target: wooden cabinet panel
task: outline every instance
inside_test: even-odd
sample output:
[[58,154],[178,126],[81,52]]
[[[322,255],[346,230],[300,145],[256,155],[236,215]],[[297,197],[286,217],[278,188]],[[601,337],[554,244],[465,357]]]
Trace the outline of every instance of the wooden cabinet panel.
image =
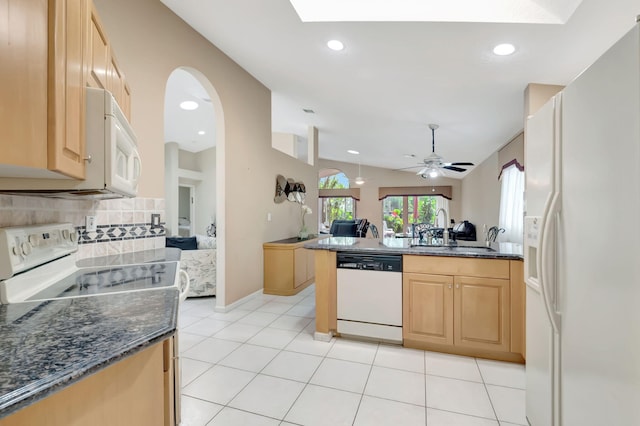
[[297,287],[304,283],[307,279],[307,269],[308,259],[306,249],[302,248],[298,248],[294,250],[294,287]]
[[312,250],[305,249],[303,246],[312,240],[299,241],[294,238],[290,239],[266,243],[263,244],[264,261],[264,292],[268,294],[284,295],[285,296],[296,294],[300,291],[314,282],[315,276],[315,258]]
[[506,351],[510,351],[510,313],[509,280],[471,277],[455,277],[454,282],[455,286],[454,297],[454,327],[455,345],[473,348]]
[[511,309],[511,352],[520,353],[525,359],[526,355],[526,329],[525,325],[526,311],[526,285],[524,281],[524,263],[521,261],[510,260],[511,274],[510,291]]
[[1,422],[3,426],[46,425],[51,426],[90,425],[94,426],[121,425],[155,426],[164,424],[163,343],[158,343],[70,386],[5,418]]
[[404,272],[435,274],[440,275],[463,276],[495,278],[509,279],[510,273],[509,260],[451,257],[405,255],[403,258],[403,268]]
[[[1,163],[9,165],[47,169],[47,109],[48,29],[48,0],[0,0],[0,87],[0,125],[3,135],[0,139]],[[18,144],[21,149],[15,149]]]
[[48,105],[49,119],[48,150],[48,169],[79,179],[84,179],[85,175],[84,151],[85,147],[85,75],[84,71],[85,53],[83,41],[87,20],[87,2],[82,0],[50,0],[49,27],[53,34],[49,34],[49,68],[48,83],[49,101]]
[[109,67],[109,43],[92,1],[90,4],[90,14],[87,45],[89,49],[88,58],[88,66],[87,85],[91,87],[107,89],[107,75]]
[[315,252],[316,276],[315,278],[316,282],[315,290],[316,298],[316,332],[321,333],[328,336],[329,332],[337,330],[337,266],[336,252],[325,250],[312,250]]
[[128,121],[131,122],[131,90],[125,79],[123,83],[122,99],[120,105],[123,112]]
[[314,279],[315,275],[315,255],[314,250],[305,249],[307,256],[307,275],[306,279],[309,280]]
[[294,265],[294,254],[292,250],[264,249],[264,277],[265,283],[264,287],[266,293],[272,292],[281,292],[287,289],[294,289],[293,271]]
[[403,337],[409,339],[416,339],[427,342],[450,345],[454,343],[453,324],[453,277],[434,275],[404,273],[403,278]]
[[113,52],[111,52],[109,65],[108,72],[108,83],[107,88],[114,96],[118,105],[122,105],[121,104],[123,97],[123,90],[124,80],[121,69]]

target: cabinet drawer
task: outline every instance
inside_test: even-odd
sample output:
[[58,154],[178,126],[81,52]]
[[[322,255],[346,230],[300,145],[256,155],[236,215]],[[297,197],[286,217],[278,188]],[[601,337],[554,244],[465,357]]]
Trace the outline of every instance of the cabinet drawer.
[[427,256],[405,255],[403,258],[403,272],[461,276],[509,279],[510,275],[510,267],[509,260],[497,259],[484,259],[474,258],[452,257]]

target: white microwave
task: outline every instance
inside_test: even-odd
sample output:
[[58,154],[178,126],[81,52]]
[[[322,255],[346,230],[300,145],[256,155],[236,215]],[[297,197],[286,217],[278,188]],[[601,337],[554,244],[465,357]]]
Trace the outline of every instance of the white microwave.
[[70,199],[83,198],[106,199],[110,198],[133,197],[137,195],[138,183],[141,172],[141,161],[137,148],[137,139],[131,127],[111,93],[103,89],[86,88],[86,110],[85,119],[86,141],[86,176],[84,180],[73,179],[52,172],[36,170],[32,173],[21,171],[16,177],[0,178],[0,192],[39,195]]

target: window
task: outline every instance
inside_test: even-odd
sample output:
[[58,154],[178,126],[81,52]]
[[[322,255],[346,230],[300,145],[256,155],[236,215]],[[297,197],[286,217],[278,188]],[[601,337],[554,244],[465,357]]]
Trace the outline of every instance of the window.
[[[343,195],[332,197],[320,197],[318,205],[319,215],[319,232],[328,232],[333,220],[350,220],[356,218],[356,200],[351,196]],[[319,183],[319,189],[324,190],[340,190],[349,188],[349,180],[345,174],[336,170],[336,173],[320,178]]]
[[440,216],[440,222],[437,222],[435,215],[439,208],[445,208],[448,212],[448,200],[440,196],[387,196],[383,201],[383,225],[386,234],[408,233],[411,232],[411,224],[416,223],[430,223],[435,224],[440,227],[444,227],[444,215]]
[[501,240],[506,242],[523,243],[523,205],[524,183],[524,173],[515,164],[503,169],[501,177],[501,196],[499,216],[499,227],[505,230]]

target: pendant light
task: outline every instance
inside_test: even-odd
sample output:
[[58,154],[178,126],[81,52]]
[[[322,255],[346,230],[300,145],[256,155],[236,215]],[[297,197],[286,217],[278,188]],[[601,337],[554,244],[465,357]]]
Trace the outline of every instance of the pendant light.
[[361,164],[359,159],[358,162],[358,176],[355,178],[354,183],[357,185],[363,185],[365,182],[364,178],[361,175]]

